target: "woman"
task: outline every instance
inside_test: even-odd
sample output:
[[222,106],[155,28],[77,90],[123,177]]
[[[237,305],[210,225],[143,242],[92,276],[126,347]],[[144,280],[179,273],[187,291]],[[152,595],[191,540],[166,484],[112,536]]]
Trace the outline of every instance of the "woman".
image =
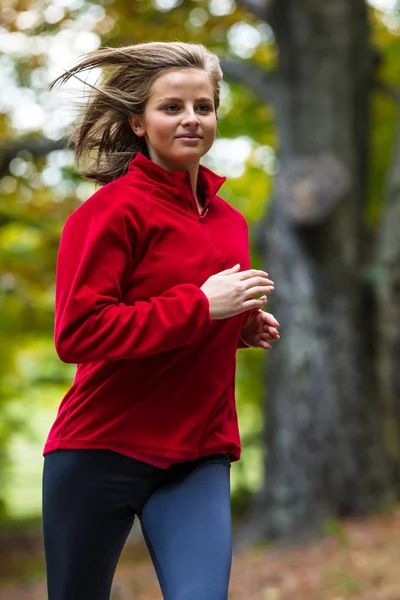
[[78,365],[74,382],[62,401],[44,449],[43,526],[49,600],[108,600],[116,564],[137,514],[166,600],[223,600],[227,598],[231,559],[231,535],[229,481],[230,462],[240,458],[240,444],[234,398],[235,352],[240,345],[270,349],[270,342],[279,338],[276,319],[261,309],[275,286],[264,271],[250,269],[247,224],[239,212],[215,194],[225,180],[199,164],[215,139],[221,71],[217,57],[198,44],[150,43],[98,51],[56,80],[62,82],[93,67],[104,67],[103,85],[93,88],[75,139],[77,160],[90,159],[85,175],[103,186],[67,219],[60,242],[56,279],[55,344],[61,360]]

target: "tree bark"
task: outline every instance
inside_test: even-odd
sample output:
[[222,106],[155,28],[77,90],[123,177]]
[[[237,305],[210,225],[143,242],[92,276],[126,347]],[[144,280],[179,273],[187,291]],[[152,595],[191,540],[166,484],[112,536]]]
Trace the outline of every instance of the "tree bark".
[[399,232],[400,228],[400,119],[399,121],[397,135],[387,187],[387,195],[382,218],[376,258],[375,279],[378,304],[378,358],[379,392],[385,416],[385,438],[388,452],[392,462],[393,479],[397,484],[397,493],[400,494],[400,373],[399,369],[400,359],[400,240]]
[[387,460],[382,444],[382,426],[376,394],[376,380],[374,373],[373,333],[360,271],[363,260],[363,217],[368,159],[368,108],[371,74],[367,10],[364,0],[276,0],[271,18],[278,47],[282,95],[276,114],[280,140],[279,162],[280,166],[265,234],[266,262],[277,287],[268,307],[281,323],[281,339],[268,357],[266,374],[265,483],[255,515],[259,532],[262,517],[264,535],[285,540],[314,533],[325,519],[366,513],[382,502],[388,491]]

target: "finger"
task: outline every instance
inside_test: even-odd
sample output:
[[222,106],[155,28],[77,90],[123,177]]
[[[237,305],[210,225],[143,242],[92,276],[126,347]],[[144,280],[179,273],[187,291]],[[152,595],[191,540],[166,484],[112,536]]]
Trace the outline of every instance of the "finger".
[[[262,312],[262,308],[268,301],[267,296],[265,295],[262,296],[257,299],[264,304],[261,304],[263,305],[256,307],[258,308],[253,309],[253,313],[257,313]],[[262,322],[258,322],[257,325],[257,330],[260,334],[261,333],[264,331],[263,323]]]
[[272,314],[265,311],[260,311],[261,317],[265,325],[276,327],[279,327],[280,325],[278,321],[276,319]]
[[244,292],[244,296],[246,300],[252,297],[259,296],[266,298],[266,294],[270,294],[275,290],[274,286],[261,286],[257,287],[254,287],[249,289]]
[[267,326],[268,327],[264,327],[263,331],[267,333],[271,336],[274,337],[279,336],[279,333],[277,329],[273,327]]
[[265,276],[259,276],[243,279],[245,280],[241,279],[242,272],[241,274],[240,272],[239,276],[243,289],[247,290],[255,287],[270,286],[275,286],[274,282],[267,277]]
[[269,339],[279,339],[280,335],[278,330],[274,328],[263,328],[262,333],[261,331],[261,336],[265,338],[266,337]]
[[237,264],[232,267],[223,271],[219,272],[218,275],[228,275],[240,271],[240,264]]
[[[256,307],[258,308],[253,309],[253,313],[256,313],[261,310],[264,305],[267,304],[268,300],[266,295],[264,295],[260,297],[259,296],[258,301],[262,303],[261,306]],[[263,324],[259,322],[256,321],[257,330],[261,332],[263,331]]]
[[272,341],[279,339],[279,334],[273,335],[271,335],[268,331],[264,331],[260,333],[260,338],[265,340]]
[[267,342],[263,340],[261,341],[260,342],[260,347],[266,350],[268,350],[272,349],[272,346]]
[[269,274],[263,270],[249,269],[250,270],[242,271],[240,274],[240,280],[244,281],[248,279],[256,277],[260,277],[264,278],[269,276]]
[[266,297],[264,295],[262,298],[258,299],[252,299],[244,301],[242,305],[242,311],[240,312],[244,312],[248,310],[256,310],[260,309],[264,305],[266,301]]
[[270,343],[279,341],[280,337],[281,336],[273,337],[272,337],[267,334],[263,339],[266,341],[270,342],[272,342]]

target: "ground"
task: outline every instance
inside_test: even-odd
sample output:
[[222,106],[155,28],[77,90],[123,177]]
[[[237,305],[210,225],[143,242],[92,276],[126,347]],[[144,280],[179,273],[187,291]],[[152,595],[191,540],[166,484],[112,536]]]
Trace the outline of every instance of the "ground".
[[[234,554],[229,600],[400,600],[400,507],[388,513],[363,520],[348,522],[334,522],[327,525],[328,536],[314,544],[288,550],[279,550],[271,546],[260,546]],[[0,600],[46,600],[41,543],[38,528],[27,531],[4,530],[0,535]],[[115,578],[112,600],[161,600],[161,594],[146,550],[140,541],[128,545],[121,559]]]

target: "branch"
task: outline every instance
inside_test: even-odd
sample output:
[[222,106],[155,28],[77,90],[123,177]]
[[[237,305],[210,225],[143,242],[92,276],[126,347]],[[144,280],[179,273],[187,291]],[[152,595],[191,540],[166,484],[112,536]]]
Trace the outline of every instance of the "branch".
[[22,151],[26,151],[34,157],[45,156],[51,152],[57,150],[64,149],[67,144],[67,140],[63,139],[56,140],[52,140],[45,138],[23,138],[14,142],[0,144],[0,177],[5,175],[7,173],[10,162]]
[[257,18],[265,22],[269,22],[269,16],[271,8],[273,4],[274,0],[237,0],[237,3],[241,6],[246,9]]
[[222,59],[221,64],[223,72],[227,79],[244,85],[250,89],[262,100],[275,106],[277,105],[281,90],[280,80],[277,72],[267,71],[248,61],[244,61],[232,59]]

